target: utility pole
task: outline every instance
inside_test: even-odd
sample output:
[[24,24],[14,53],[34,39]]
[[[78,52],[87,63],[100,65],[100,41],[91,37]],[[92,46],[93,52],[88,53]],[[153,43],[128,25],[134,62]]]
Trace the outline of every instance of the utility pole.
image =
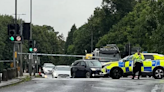
[[[22,61],[22,54],[20,54],[20,76],[23,76],[23,72]],[[20,35],[22,36],[23,29],[22,20],[21,22]],[[22,40],[20,44],[19,43],[20,47],[19,51],[22,53]]]
[[[32,40],[32,0],[30,0],[30,40]],[[32,74],[32,65],[33,57],[32,53],[28,56],[30,57],[29,60],[29,73],[31,77]]]
[[[17,0],[15,0],[15,30],[17,30],[17,25],[16,27],[17,21]],[[14,41],[13,52],[13,56],[14,68],[18,67],[16,66],[15,53],[16,49],[15,51],[16,43]]]

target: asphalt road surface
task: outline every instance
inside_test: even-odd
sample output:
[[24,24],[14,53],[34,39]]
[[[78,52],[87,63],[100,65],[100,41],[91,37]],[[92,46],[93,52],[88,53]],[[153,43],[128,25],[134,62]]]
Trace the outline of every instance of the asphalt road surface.
[[164,79],[158,80],[151,78],[142,78],[139,80],[137,79],[133,80],[130,78],[123,78],[115,80],[110,78],[86,78],[74,78],[76,79],[71,78],[63,79],[65,78],[55,79],[56,78],[52,79],[50,76],[47,78],[36,78],[31,81],[19,84],[15,86],[13,86],[2,88],[1,87],[0,92],[164,92]]

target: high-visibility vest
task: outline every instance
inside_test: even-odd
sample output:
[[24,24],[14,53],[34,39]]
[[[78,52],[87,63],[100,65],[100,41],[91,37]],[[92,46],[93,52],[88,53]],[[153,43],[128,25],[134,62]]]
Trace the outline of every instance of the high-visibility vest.
[[145,59],[142,53],[141,52],[139,56],[138,53],[136,53],[133,55],[133,59],[134,63],[139,62],[141,62]]

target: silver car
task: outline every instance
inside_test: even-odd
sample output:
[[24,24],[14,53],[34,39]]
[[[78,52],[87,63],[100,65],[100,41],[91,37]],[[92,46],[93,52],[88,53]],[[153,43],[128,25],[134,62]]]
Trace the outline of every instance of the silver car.
[[43,70],[44,74],[51,74],[52,73],[52,69],[56,66],[51,63],[45,63],[43,66]]
[[55,66],[52,70],[52,77],[55,78],[70,78],[71,77],[70,70],[70,66],[62,65],[57,65],[59,66]]

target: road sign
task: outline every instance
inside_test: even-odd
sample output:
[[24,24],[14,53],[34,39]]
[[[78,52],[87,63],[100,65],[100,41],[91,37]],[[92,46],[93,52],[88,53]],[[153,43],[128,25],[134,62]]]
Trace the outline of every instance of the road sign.
[[19,36],[17,36],[16,39],[17,41],[21,41],[21,37]]
[[14,63],[12,62],[10,65],[11,69],[12,68],[14,67]]
[[15,50],[15,58],[17,58],[17,52]]
[[33,59],[33,55],[31,54],[29,54],[29,59]]
[[33,52],[37,52],[37,48],[32,49],[35,51]]

